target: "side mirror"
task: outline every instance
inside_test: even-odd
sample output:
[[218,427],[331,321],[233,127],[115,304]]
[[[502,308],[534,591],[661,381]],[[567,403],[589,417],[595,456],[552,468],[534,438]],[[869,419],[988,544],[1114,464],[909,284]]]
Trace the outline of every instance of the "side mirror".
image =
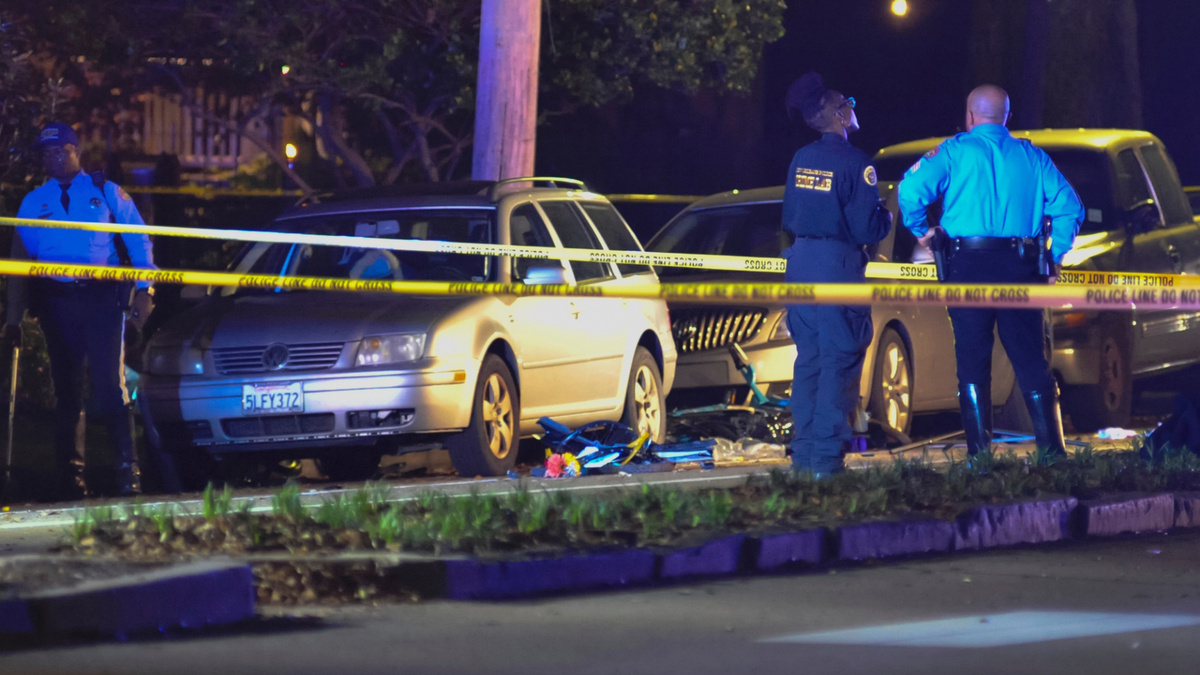
[[557,261],[539,261],[540,264],[535,263],[528,268],[522,282],[527,285],[564,285],[569,283],[566,274],[566,270],[562,263]]
[[180,291],[179,297],[181,301],[192,303],[200,302],[206,298],[208,294],[208,287],[196,285],[185,285]]
[[1158,210],[1154,200],[1146,199],[1134,205],[1125,212],[1124,219],[1126,230],[1131,235],[1147,233],[1157,228],[1160,222]]

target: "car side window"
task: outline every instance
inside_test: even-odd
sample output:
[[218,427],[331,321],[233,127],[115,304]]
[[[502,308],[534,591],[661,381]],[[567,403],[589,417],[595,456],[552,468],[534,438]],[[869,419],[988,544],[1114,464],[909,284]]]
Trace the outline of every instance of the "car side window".
[[[589,249],[598,250],[603,249],[595,234],[572,203],[567,201],[541,201],[540,205],[546,214],[565,248]],[[569,261],[577,283],[612,277],[609,265],[605,263]]]
[[1157,145],[1147,145],[1140,148],[1143,159],[1166,223],[1173,224],[1192,221],[1192,212],[1189,204],[1179,188],[1179,180],[1173,166]]
[[[516,207],[509,216],[510,240],[513,245],[520,246],[554,248],[555,244],[541,216],[532,203],[525,203]],[[513,274],[514,280],[523,280],[526,276],[531,265],[536,260],[529,258],[519,258],[513,258]]]
[[1151,193],[1140,163],[1131,147],[1118,152],[1114,165],[1121,202],[1122,210],[1129,210],[1135,205],[1152,198]]
[[[624,221],[611,204],[599,202],[581,203],[584,212],[591,220],[601,235],[610,250],[619,251],[642,251],[642,248]],[[618,268],[623,276],[650,272],[651,268],[647,265],[631,264],[619,264]]]

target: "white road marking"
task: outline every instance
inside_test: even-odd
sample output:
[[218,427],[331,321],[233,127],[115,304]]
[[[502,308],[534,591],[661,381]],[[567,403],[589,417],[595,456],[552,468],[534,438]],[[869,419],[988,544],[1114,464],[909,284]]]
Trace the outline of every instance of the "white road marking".
[[796,634],[763,639],[761,643],[788,643],[965,648],[984,648],[1199,625],[1200,615],[1152,615],[1148,614],[1036,611],[1019,611],[1001,614],[894,624],[834,631]]

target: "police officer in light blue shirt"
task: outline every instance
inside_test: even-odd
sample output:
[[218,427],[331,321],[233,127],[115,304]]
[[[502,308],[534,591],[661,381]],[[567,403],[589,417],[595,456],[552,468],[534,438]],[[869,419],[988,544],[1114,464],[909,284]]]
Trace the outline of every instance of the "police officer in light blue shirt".
[[[932,149],[907,170],[898,188],[899,207],[906,226],[927,245],[934,236],[927,223],[927,208],[939,199],[943,201],[941,225],[948,237],[946,281],[956,283],[1053,283],[1055,276],[1038,269],[1038,238],[1047,217],[1051,224],[1050,251],[1056,266],[1070,249],[1085,214],[1080,198],[1046,153],[1025,140],[1015,138],[1008,132],[1009,98],[1002,88],[985,84],[973,90],[967,100],[966,131]],[[990,450],[992,437],[991,364],[995,327],[1017,375],[1043,456],[1048,462],[1065,455],[1057,384],[1049,368],[1043,311],[1039,310],[997,310],[982,308],[951,308],[949,312],[954,332],[961,411],[970,455]]]
[[[54,498],[65,499],[82,497],[84,489],[76,445],[76,428],[82,411],[84,368],[90,375],[92,393],[114,450],[116,495],[139,492],[131,412],[124,380],[124,344],[125,310],[128,305],[132,322],[140,328],[154,308],[148,283],[139,284],[132,299],[120,296],[133,290],[123,284],[87,280],[33,279],[27,285],[11,278],[5,333],[9,340],[20,341],[20,323],[27,305],[45,334],[57,401],[55,431],[57,476]],[[77,135],[68,124],[50,123],[41,131],[37,144],[50,180],[25,196],[18,213],[19,218],[104,223],[145,224],[128,194],[118,186],[81,171]],[[142,268],[154,266],[151,243],[147,236],[18,226],[13,242],[13,257],[37,261],[115,266],[123,262]]]
[[[807,73],[790,86],[787,96],[788,113],[793,119],[800,118],[822,137],[796,151],[787,175],[783,201],[783,230],[795,236],[794,244],[782,253],[787,260],[785,279],[789,282],[818,283],[862,283],[868,258],[866,248],[888,236],[892,218],[879,199],[876,174],[868,154],[850,144],[847,135],[859,129],[854,100],[826,87],[818,73]],[[861,373],[866,352],[873,335],[870,306],[793,305],[788,308],[787,325],[797,349],[791,397],[793,420],[792,462],[795,469],[822,477],[843,470],[843,455],[852,441],[851,421],[858,407]]]

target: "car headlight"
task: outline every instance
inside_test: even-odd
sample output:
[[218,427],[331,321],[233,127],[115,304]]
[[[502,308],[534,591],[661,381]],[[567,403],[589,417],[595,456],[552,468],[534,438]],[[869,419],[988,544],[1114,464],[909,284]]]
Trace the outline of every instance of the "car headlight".
[[401,334],[395,335],[376,336],[364,338],[360,343],[356,359],[356,366],[371,366],[415,361],[423,356],[426,337],[424,334]]
[[770,339],[771,341],[788,339],[791,337],[787,325],[787,313],[785,312],[781,314],[781,315],[771,335]]
[[165,347],[151,347],[147,354],[147,367],[149,372],[156,375],[178,376],[203,374],[203,352],[197,348],[178,346],[167,346]]

